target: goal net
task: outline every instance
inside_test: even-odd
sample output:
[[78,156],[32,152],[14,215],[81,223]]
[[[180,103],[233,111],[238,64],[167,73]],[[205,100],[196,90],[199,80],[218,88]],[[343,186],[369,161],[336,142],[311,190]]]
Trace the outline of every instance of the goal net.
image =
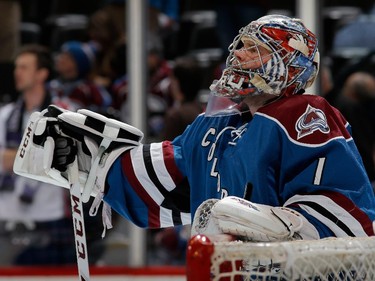
[[319,240],[257,243],[251,242],[235,241],[230,235],[211,236],[197,235],[190,240],[187,252],[187,281],[199,280],[206,281],[210,280],[225,281],[251,280],[288,281],[302,280],[325,281],[350,281],[375,280],[375,237],[353,238],[328,238]]

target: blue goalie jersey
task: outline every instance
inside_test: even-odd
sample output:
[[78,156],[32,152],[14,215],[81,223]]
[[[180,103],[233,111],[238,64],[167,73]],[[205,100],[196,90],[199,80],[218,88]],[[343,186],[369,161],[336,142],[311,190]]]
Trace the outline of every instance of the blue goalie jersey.
[[261,108],[252,118],[240,113],[227,116],[210,116],[201,115],[188,127],[184,133],[172,142],[168,141],[141,145],[125,153],[115,161],[108,174],[107,181],[108,186],[104,200],[121,215],[141,227],[157,228],[191,223],[192,216],[200,203],[209,198],[222,198],[229,195],[244,197],[252,202],[276,206],[287,206],[300,212],[315,226],[322,238],[330,236],[370,236],[375,234],[371,223],[375,218],[375,202],[373,190],[364,169],[362,161],[350,133],[350,126],[339,112],[320,97],[312,95],[300,95],[280,99]]

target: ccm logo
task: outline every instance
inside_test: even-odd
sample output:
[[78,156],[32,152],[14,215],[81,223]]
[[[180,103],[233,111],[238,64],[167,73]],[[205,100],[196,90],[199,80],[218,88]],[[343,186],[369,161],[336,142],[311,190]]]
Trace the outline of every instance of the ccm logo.
[[19,155],[19,157],[23,158],[25,154],[27,146],[28,146],[32,131],[32,126],[34,122],[30,122],[22,142],[21,145]]
[[87,255],[86,254],[84,226],[82,210],[80,208],[80,200],[81,199],[76,196],[72,195],[71,199],[73,212],[74,229],[76,236],[76,246],[78,257],[82,259],[86,259]]

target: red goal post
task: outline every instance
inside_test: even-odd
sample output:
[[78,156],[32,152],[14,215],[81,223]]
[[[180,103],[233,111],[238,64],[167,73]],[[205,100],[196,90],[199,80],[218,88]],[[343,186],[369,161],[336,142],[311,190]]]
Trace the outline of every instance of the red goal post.
[[236,241],[229,235],[210,236],[198,235],[190,239],[187,251],[187,281],[199,280],[206,281],[210,280],[219,281],[262,280],[282,281],[297,280],[335,281],[341,280],[350,281],[375,280],[375,237],[351,238],[329,238],[318,240],[257,243],[251,242]]

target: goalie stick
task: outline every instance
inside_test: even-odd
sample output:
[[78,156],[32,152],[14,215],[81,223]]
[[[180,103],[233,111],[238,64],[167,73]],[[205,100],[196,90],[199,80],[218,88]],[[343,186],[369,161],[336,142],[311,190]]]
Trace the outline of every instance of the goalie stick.
[[70,192],[71,205],[72,209],[73,229],[74,229],[75,245],[77,260],[78,272],[80,281],[90,281],[89,265],[88,258],[87,243],[85,229],[83,207],[82,202],[81,189],[81,185],[79,181],[78,167],[77,158],[69,168],[69,181],[71,185]]
[[[118,155],[126,150],[139,144],[143,137],[143,133],[137,129],[131,126],[116,120],[110,119],[89,110],[81,109],[77,113],[65,111],[58,114],[59,121],[63,126],[71,128],[71,133],[84,136],[88,135],[96,139],[98,146],[96,155],[92,158],[91,168],[84,183],[81,184],[79,180],[79,172],[77,155],[74,162],[68,168],[68,175],[71,186],[70,190],[75,241],[77,259],[80,281],[86,281],[90,279],[88,256],[82,203],[88,202],[93,193],[94,187],[97,185],[99,165],[104,165],[102,161],[105,153],[112,152],[112,160]],[[97,199],[102,197],[97,196],[91,208],[93,208]],[[110,163],[107,155],[104,163]],[[49,110],[54,111],[56,108],[50,106]],[[105,222],[104,234],[107,226]],[[112,151],[116,149],[116,154]],[[84,137],[81,141],[85,142]]]

